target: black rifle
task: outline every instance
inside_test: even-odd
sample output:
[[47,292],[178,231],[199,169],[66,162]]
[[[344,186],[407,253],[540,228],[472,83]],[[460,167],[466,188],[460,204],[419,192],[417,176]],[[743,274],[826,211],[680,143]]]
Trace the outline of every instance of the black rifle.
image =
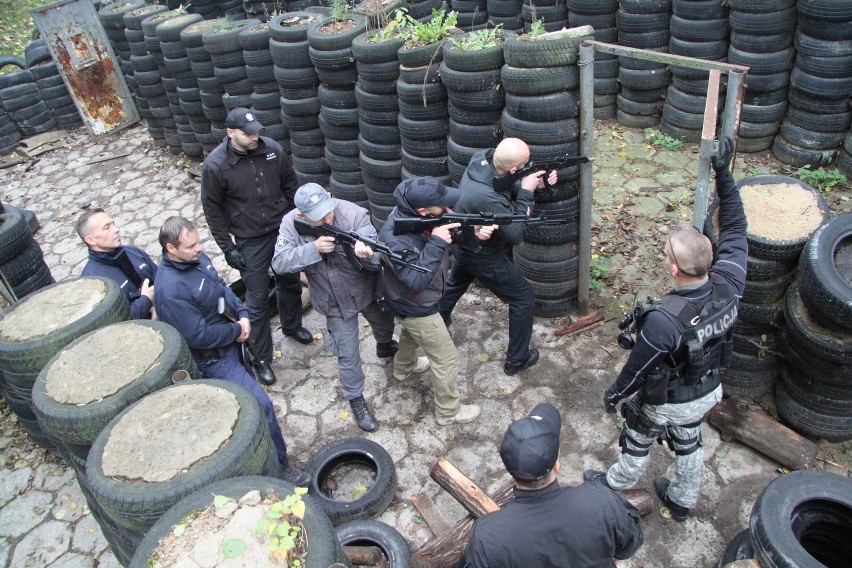
[[526,165],[515,172],[495,176],[493,182],[494,189],[498,192],[503,192],[510,191],[515,198],[514,183],[533,173],[540,171],[544,171],[542,178],[546,189],[551,189],[548,179],[550,172],[555,171],[578,164],[587,163],[593,160],[584,156],[570,156],[566,154],[565,156],[538,161],[528,161]]
[[451,233],[453,242],[477,251],[481,245],[480,240],[475,236],[474,227],[479,226],[516,224],[537,225],[557,225],[564,224],[564,220],[546,218],[543,214],[535,217],[516,214],[496,214],[488,212],[474,214],[446,213],[438,217],[404,217],[394,219],[394,234],[398,235],[429,230],[436,227],[452,223],[460,223],[460,227],[453,229]]
[[353,231],[348,231],[336,228],[328,224],[324,224],[320,226],[313,226],[300,219],[295,219],[294,223],[297,233],[302,236],[310,236],[314,237],[327,236],[333,237],[337,243],[341,244],[347,257],[354,267],[361,271],[364,267],[354,251],[354,244],[359,241],[368,246],[375,252],[381,252],[391,261],[419,272],[425,273],[429,270],[413,263],[420,257],[415,252],[407,250],[397,254],[384,244]]

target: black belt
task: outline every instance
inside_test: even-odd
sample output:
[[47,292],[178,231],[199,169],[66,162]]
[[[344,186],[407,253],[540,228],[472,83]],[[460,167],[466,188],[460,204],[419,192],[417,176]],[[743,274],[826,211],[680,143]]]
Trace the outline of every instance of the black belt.
[[221,347],[219,348],[200,350],[193,350],[193,354],[194,358],[204,361],[209,364],[213,363],[224,357],[228,351],[228,347]]

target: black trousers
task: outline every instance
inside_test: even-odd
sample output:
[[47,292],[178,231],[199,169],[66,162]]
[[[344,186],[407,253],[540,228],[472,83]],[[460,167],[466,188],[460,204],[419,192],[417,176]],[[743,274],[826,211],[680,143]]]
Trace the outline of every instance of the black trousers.
[[528,354],[534,318],[534,289],[501,250],[483,247],[478,253],[453,245],[453,263],[443,295],[438,304],[440,314],[446,322],[456,304],[466,291],[473,280],[477,279],[503,301],[509,305],[509,342],[506,359],[514,363],[525,362]]
[[[265,236],[245,239],[235,238],[236,246],[246,260],[247,267],[239,273],[246,287],[246,306],[249,311],[251,327],[251,337],[255,343],[259,357],[268,362],[272,359],[273,349],[270,325],[268,292],[269,288],[268,274],[278,233],[272,233]],[[298,273],[275,274],[277,299],[282,330],[286,333],[293,333],[302,325],[301,286]]]

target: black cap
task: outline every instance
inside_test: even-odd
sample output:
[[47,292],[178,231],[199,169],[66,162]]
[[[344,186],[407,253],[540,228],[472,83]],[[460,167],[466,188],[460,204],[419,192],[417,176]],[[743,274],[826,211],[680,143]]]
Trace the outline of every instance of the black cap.
[[412,209],[425,208],[436,206],[453,207],[458,201],[460,197],[460,190],[446,186],[434,177],[427,176],[406,180],[399,184],[395,191],[402,192],[403,197]]
[[518,479],[532,481],[544,477],[555,465],[559,452],[561,418],[558,409],[547,403],[540,403],[527,416],[512,423],[507,430],[500,448],[500,454],[507,471]]
[[237,107],[230,111],[227,116],[225,123],[226,128],[241,130],[247,134],[253,134],[261,131],[264,127],[256,118],[252,112],[248,109],[243,107]]

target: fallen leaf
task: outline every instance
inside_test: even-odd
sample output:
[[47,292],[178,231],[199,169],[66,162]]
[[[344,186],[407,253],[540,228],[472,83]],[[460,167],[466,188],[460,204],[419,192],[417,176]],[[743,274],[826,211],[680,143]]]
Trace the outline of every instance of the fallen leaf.
[[350,413],[345,411],[343,412],[341,412],[339,416],[341,420],[342,419],[347,419],[350,415]]
[[229,497],[222,495],[215,495],[214,498],[213,504],[216,509],[218,509],[222,507],[229,502]]
[[176,525],[173,529],[173,532],[174,536],[178,537],[182,536],[185,532],[187,525],[184,523]]
[[477,360],[483,363],[487,362],[489,359],[489,355],[486,353],[481,353],[477,356]]
[[234,558],[240,555],[245,551],[246,545],[244,541],[236,538],[232,538],[223,542],[221,549],[222,554],[226,558]]
[[54,515],[57,520],[62,520],[67,512],[63,509],[59,509]]
[[320,340],[324,337],[323,336],[322,332],[318,332],[314,334],[313,337],[316,340]]

